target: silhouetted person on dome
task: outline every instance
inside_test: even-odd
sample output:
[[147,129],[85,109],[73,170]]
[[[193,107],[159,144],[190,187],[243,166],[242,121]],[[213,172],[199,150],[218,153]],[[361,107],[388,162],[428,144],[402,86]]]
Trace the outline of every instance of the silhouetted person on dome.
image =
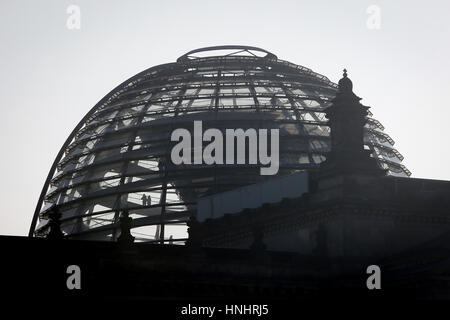
[[144,193],[141,199],[142,199],[142,205],[145,206],[147,205],[147,200],[148,202],[147,197]]

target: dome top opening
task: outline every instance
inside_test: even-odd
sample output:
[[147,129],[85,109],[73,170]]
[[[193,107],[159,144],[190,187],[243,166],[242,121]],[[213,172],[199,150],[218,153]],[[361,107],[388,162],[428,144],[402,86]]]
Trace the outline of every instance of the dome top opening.
[[251,46],[233,45],[224,45],[220,46],[214,46],[201,48],[190,51],[185,54],[177,59],[177,62],[180,62],[202,58],[213,57],[245,56],[255,57],[259,57],[271,59],[278,59],[275,55],[267,50],[256,47]]

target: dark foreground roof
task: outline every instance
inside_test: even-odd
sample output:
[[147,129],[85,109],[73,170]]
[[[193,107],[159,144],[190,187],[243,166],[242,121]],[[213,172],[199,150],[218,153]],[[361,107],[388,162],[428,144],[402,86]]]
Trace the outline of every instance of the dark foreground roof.
[[[156,245],[141,243],[124,246],[118,243],[87,241],[63,240],[59,241],[35,238],[1,236],[2,260],[1,267],[2,275],[8,275],[1,287],[8,296],[23,299],[63,300],[86,299],[152,301],[221,301],[225,300],[244,301],[251,299],[260,303],[279,302],[301,299],[369,299],[384,300],[406,298],[450,298],[450,260],[450,248],[431,246],[381,261],[379,265],[383,271],[383,290],[368,290],[366,286],[366,264],[351,257],[332,260],[315,255],[303,256],[295,253],[269,252],[262,250],[249,250],[210,248],[196,249],[192,247],[169,245]],[[81,290],[68,290],[66,286],[68,265],[78,265],[81,269]],[[351,264],[353,272],[340,272]]]

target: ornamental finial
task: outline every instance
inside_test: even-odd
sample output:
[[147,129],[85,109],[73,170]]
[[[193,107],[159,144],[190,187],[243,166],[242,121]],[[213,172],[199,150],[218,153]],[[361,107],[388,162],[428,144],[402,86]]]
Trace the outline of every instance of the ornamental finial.
[[351,93],[353,87],[352,82],[347,76],[347,69],[343,69],[343,78],[340,79],[338,83],[339,91],[342,93]]

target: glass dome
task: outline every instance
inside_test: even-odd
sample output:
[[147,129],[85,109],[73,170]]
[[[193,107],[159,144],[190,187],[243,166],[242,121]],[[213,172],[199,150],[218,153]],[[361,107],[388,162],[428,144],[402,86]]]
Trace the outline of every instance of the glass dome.
[[[257,182],[272,177],[259,175],[259,165],[240,164],[232,165],[175,165],[170,161],[171,134],[175,128],[185,128],[191,131],[193,120],[202,120],[204,128],[217,128],[222,131],[226,128],[279,128],[280,161],[278,175],[285,175],[296,171],[317,167],[324,159],[330,147],[329,129],[323,112],[337,92],[337,84],[307,68],[277,58],[274,54],[260,48],[241,46],[221,46],[194,50],[178,58],[176,62],[152,67],[127,80],[109,93],[83,118],[66,141],[55,160],[41,194],[30,230],[30,236],[45,236],[48,231],[48,212],[56,205],[62,214],[61,229],[70,238],[83,239],[116,240],[120,233],[118,223],[120,212],[127,209],[133,219],[132,233],[138,241],[153,241],[163,243],[183,244],[187,237],[186,223],[190,215],[195,214],[197,201],[201,197]],[[384,131],[383,127],[370,113],[365,128],[365,144],[374,151],[372,155],[392,175],[408,177],[410,173],[401,162],[403,158],[393,146],[394,142]]]

